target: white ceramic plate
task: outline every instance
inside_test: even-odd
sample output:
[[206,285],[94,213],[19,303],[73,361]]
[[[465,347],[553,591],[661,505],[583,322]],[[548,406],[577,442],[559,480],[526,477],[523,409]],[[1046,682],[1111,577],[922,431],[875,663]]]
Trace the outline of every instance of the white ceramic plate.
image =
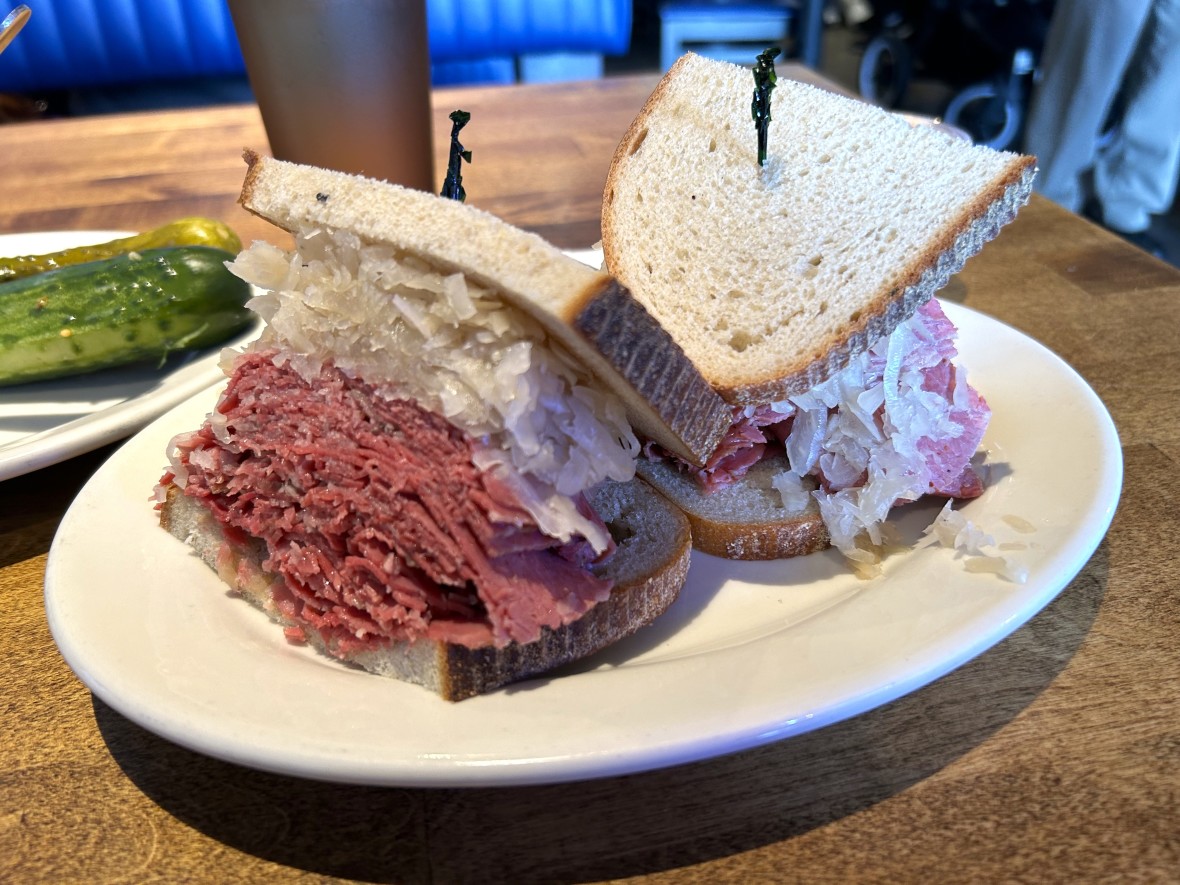
[[[288,643],[260,612],[229,596],[212,572],[157,526],[148,496],[164,466],[166,441],[175,433],[195,428],[216,399],[212,390],[184,403],[136,435],[97,472],[68,511],[50,551],[45,598],[52,632],[67,662],[100,699],[152,732],[203,753],[252,767],[325,780],[384,785],[499,785],[564,781],[633,772],[719,755],[805,732],[873,708],[928,683],[1004,638],[1050,601],[1084,565],[1108,529],[1122,485],[1121,448],[1106,409],[1082,379],[1047,349],[1008,327],[952,303],[946,313],[961,327],[964,360],[995,413],[985,444],[991,486],[962,510],[1001,542],[1024,546],[1009,553],[1030,569],[1026,584],[970,572],[949,548],[924,547],[890,558],[880,578],[858,581],[832,552],[779,563],[732,563],[696,554],[684,594],[663,618],[637,635],[561,673],[452,705],[419,688],[353,670]],[[902,529],[915,539],[938,509],[931,504],[901,518]]]
[[[49,381],[0,388],[0,481],[40,469],[129,436],[166,411],[224,377],[217,366],[221,347],[243,343],[258,334],[256,327],[225,344],[170,360],[162,367],[139,365]],[[80,231],[0,235],[0,255],[8,256],[45,253],[88,243],[102,242],[126,234],[118,231]]]

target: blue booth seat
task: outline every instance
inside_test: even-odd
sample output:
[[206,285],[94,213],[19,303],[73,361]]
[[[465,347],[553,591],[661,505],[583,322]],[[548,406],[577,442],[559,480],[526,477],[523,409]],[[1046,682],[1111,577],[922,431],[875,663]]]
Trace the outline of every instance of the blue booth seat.
[[200,77],[241,76],[245,68],[225,0],[48,0],[31,0],[32,15],[25,27],[0,57],[0,92],[29,93],[128,85]]
[[[0,93],[31,95],[65,92],[80,96],[116,89],[124,106],[178,103],[195,100],[248,100],[244,64],[225,0],[26,0],[34,12],[26,26],[0,57]],[[519,79],[572,79],[601,74],[601,56],[628,52],[632,18],[632,0],[426,0],[433,76],[435,84],[514,82]]]
[[512,82],[516,80],[571,79],[601,76],[603,55],[625,55],[630,46],[633,9],[631,0],[428,0],[428,22],[434,83],[439,84],[463,82]]

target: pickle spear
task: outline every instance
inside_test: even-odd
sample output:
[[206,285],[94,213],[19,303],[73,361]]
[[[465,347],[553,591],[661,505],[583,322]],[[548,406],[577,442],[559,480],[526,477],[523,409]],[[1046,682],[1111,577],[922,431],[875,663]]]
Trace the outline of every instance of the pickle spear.
[[83,373],[143,361],[160,362],[172,352],[202,348],[220,343],[252,324],[255,315],[244,306],[251,296],[251,287],[224,267],[234,254],[205,246],[185,246],[133,252],[104,260],[60,268],[0,286],[0,386]]
[[190,217],[175,221],[152,230],[98,244],[80,246],[41,255],[0,258],[0,283],[63,267],[109,258],[135,251],[176,246],[192,245],[213,247],[236,253],[242,248],[239,238],[226,224],[217,220],[199,217]]

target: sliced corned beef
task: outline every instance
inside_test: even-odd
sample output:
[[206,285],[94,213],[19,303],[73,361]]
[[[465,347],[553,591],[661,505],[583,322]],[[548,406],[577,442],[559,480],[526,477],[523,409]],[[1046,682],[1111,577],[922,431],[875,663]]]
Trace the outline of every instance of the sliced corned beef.
[[[970,462],[981,441],[991,413],[981,395],[965,381],[954,362],[956,329],[935,299],[930,299],[895,336],[907,336],[896,366],[888,367],[885,350],[876,349],[865,356],[864,383],[868,385],[895,384],[903,369],[919,374],[921,390],[934,395],[946,414],[946,424],[937,435],[926,435],[923,428],[905,426],[863,434],[858,444],[865,448],[890,445],[891,436],[920,451],[925,470],[923,493],[960,498],[975,497],[982,493],[982,483]],[[808,438],[801,442],[790,435],[798,429],[799,411],[791,401],[752,409],[735,408],[733,425],[709,461],[700,469],[681,463],[681,467],[692,472],[707,492],[737,483],[760,459],[795,443],[812,454],[808,470],[828,492],[863,485],[870,473],[859,463],[852,470],[844,459],[819,452],[826,420],[807,422]],[[889,390],[875,412],[876,423],[883,426]],[[651,444],[644,449],[647,457],[673,457]],[[854,394],[864,388],[852,384],[849,388]],[[902,422],[904,413],[893,418]],[[846,374],[860,370],[854,366]]]
[[556,627],[575,619],[609,594],[610,586],[582,567],[594,556],[581,541],[563,543],[543,535],[506,485],[479,471],[472,463],[473,439],[412,401],[383,399],[371,386],[328,365],[315,378],[305,379],[275,351],[240,355],[217,410],[200,430],[176,438],[184,492],[201,500],[226,527],[265,540],[269,554],[264,567],[284,579],[275,589],[275,602],[288,618],[325,636],[328,646],[341,653],[374,647],[390,640],[426,638],[475,646],[535,641],[542,626]]

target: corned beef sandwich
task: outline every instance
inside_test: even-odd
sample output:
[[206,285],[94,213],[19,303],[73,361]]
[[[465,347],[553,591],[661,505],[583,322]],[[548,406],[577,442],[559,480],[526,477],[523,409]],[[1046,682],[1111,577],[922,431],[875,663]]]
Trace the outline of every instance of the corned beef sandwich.
[[927,495],[971,497],[983,489],[971,463],[988,422],[989,410],[956,361],[955,331],[933,294],[999,231],[1029,198],[1036,159],[975,146],[861,102],[797,82],[780,81],[772,92],[767,156],[760,165],[751,102],[755,84],[750,69],[689,54],[674,65],[655,90],[615,152],[604,195],[602,221],[605,267],[663,324],[732,409],[732,428],[702,468],[652,444],[638,469],[687,512],[697,548],[729,558],[775,558],[807,553],[831,544],[870,570],[879,557],[884,521],[894,506]]
[[702,465],[728,427],[728,409],[658,324],[608,276],[570,258],[539,238],[465,204],[383,183],[248,154],[242,205],[296,235],[293,254],[259,242],[237,257],[230,269],[262,290],[251,305],[267,323],[257,344],[227,358],[228,385],[202,427],[175,437],[158,494],[162,527],[187,543],[225,582],[284,626],[288,637],[373,672],[414,681],[454,701],[542,672],[600,649],[654,619],[676,598],[686,576],[691,537],[683,514],[633,475],[640,445],[632,428]]

